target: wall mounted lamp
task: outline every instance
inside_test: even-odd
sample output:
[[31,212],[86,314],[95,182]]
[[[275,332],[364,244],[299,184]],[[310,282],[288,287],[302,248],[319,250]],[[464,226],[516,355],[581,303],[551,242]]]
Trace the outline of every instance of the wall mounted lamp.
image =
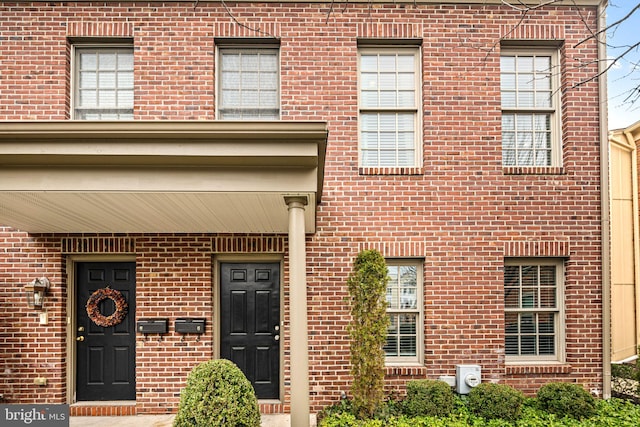
[[27,301],[29,308],[39,309],[38,310],[42,309],[47,292],[50,286],[49,280],[45,277],[35,279],[30,283],[25,286],[26,295]]

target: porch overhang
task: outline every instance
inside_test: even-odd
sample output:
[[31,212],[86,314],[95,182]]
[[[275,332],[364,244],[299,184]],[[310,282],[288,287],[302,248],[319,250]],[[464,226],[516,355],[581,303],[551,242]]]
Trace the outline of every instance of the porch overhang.
[[305,212],[305,233],[315,232],[316,204],[321,200],[327,135],[326,123],[290,121],[259,122],[201,121],[16,121],[0,123],[0,224],[32,233],[178,233],[201,232],[256,233],[287,233],[288,217],[284,196],[306,196],[310,207]]

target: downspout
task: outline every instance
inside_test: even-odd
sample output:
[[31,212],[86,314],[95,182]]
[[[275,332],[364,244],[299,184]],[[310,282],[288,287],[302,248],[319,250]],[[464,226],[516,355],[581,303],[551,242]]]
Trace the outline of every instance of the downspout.
[[632,125],[623,132],[627,140],[627,144],[632,150],[632,166],[631,170],[632,174],[632,201],[633,223],[634,276],[635,306],[635,326],[636,334],[635,338],[636,348],[636,353],[631,359],[638,359],[638,345],[640,345],[640,253],[640,246],[639,229],[640,227],[638,213],[638,157],[636,141],[634,135],[634,131],[637,127]]
[[600,111],[599,117],[600,131],[600,175],[601,197],[601,226],[602,266],[602,316],[603,332],[602,336],[603,342],[603,381],[602,398],[611,398],[611,292],[610,227],[609,160],[608,121],[608,99],[606,69],[606,31],[601,31],[606,28],[606,9],[608,0],[602,0],[598,6],[598,59]]

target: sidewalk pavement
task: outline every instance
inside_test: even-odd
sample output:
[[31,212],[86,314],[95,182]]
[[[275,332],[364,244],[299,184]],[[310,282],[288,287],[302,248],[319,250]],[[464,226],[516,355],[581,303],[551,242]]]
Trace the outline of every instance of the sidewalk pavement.
[[[79,416],[70,417],[70,427],[171,427],[175,416],[173,413],[168,415],[147,415],[125,416],[97,416],[93,417]],[[290,414],[275,414],[273,415],[262,415],[262,427],[289,427],[290,423]],[[311,425],[315,427],[315,417],[312,417],[312,421]]]

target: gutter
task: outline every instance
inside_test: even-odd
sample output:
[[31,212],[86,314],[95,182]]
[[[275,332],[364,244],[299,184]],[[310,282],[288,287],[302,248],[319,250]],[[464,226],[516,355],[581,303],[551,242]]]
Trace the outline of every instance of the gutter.
[[[603,343],[603,378],[602,397],[606,399],[611,397],[611,279],[610,238],[609,160],[608,125],[608,97],[606,73],[606,32],[604,31],[598,35],[598,60],[600,111],[600,174],[601,196],[601,238],[602,254],[601,258],[602,266],[602,317],[603,331],[602,335]],[[598,17],[598,31],[606,28],[606,9],[608,0],[602,0],[597,9]]]

